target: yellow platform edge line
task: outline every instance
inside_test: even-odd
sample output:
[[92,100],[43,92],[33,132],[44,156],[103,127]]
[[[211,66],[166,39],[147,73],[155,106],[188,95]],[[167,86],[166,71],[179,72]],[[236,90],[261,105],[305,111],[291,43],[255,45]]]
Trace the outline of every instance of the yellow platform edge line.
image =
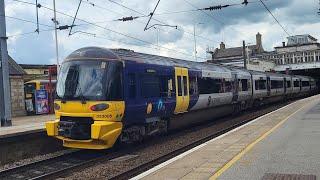
[[272,128],[268,131],[262,135],[257,139],[249,145],[226,164],[218,171],[209,178],[209,180],[214,180],[218,178],[220,176],[236,162],[251,149],[262,140],[266,137],[277,128],[280,126],[287,120],[296,113],[302,109],[306,106],[310,104],[316,100],[316,99],[312,101],[311,102],[304,105],[297,110],[295,111],[284,119],[282,120]]

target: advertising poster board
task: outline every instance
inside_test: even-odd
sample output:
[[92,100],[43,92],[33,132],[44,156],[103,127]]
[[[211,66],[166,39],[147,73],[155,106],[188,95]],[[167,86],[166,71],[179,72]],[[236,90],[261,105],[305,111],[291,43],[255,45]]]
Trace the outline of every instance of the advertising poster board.
[[36,90],[35,93],[36,112],[36,114],[45,114],[49,113],[48,102],[48,91],[46,90]]

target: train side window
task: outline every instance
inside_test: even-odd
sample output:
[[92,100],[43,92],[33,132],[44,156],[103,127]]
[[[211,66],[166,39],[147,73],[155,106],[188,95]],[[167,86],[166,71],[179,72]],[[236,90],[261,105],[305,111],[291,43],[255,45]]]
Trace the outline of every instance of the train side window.
[[159,97],[160,95],[160,90],[159,77],[155,75],[147,74],[146,73],[143,77],[142,83],[142,87],[141,92],[142,96],[146,98]]
[[277,82],[279,83],[278,84],[279,88],[284,88],[284,81],[282,80]]
[[197,77],[193,77],[189,76],[189,93],[190,95],[194,95],[198,94],[198,88]]
[[136,96],[136,83],[135,74],[131,73],[129,75],[128,73],[128,78],[129,94],[129,98],[135,98]]
[[231,92],[232,90],[232,80],[230,79],[224,79],[225,88],[225,92]]
[[223,88],[223,84],[222,79],[216,79],[205,77],[200,79],[199,79],[198,83],[199,87],[199,93],[202,94],[222,93],[224,92]]
[[287,88],[290,88],[291,86],[291,81],[287,81]]
[[271,89],[276,89],[277,87],[277,81],[273,80],[271,80]]
[[168,84],[170,78],[168,76],[164,75],[160,76],[160,82],[161,80],[160,85],[160,97],[166,97],[168,96],[169,84],[169,82]]
[[181,76],[177,76],[177,80],[178,90],[178,96],[182,96],[182,90],[181,83],[182,79]]
[[246,79],[241,79],[242,91],[248,91],[248,80]]
[[255,80],[255,90],[259,90],[259,80]]
[[266,89],[266,80],[255,80],[255,90],[262,90]]
[[188,90],[187,85],[187,77],[185,76],[183,76],[183,80],[184,90],[184,96],[188,96],[188,91],[187,88]]
[[294,81],[294,87],[299,87],[300,85],[299,84],[299,80],[295,80],[297,81]]
[[271,89],[274,89],[283,88],[283,81],[281,80],[271,80]]
[[302,81],[302,87],[305,87],[310,86],[310,82],[308,81]]

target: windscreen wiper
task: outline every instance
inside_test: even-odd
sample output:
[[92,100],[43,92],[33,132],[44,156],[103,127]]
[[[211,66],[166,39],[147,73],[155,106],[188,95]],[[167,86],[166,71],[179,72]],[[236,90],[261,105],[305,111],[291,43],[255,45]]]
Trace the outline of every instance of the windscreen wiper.
[[80,86],[78,86],[79,96],[78,96],[80,99],[82,104],[86,104],[86,102],[87,104],[86,99],[83,95],[83,93]]
[[61,99],[61,103],[65,104],[67,102],[64,94],[63,97]]

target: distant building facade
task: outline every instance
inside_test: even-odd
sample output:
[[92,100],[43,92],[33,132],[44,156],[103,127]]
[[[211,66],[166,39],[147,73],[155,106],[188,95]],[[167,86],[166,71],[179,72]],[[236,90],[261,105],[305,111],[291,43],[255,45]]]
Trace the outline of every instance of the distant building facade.
[[[21,67],[25,70],[27,74],[24,76],[24,80],[27,81],[37,79],[48,79],[49,71],[49,67],[52,66],[56,66],[54,65],[47,65],[29,64],[20,64]],[[54,79],[56,78],[55,76]]]
[[273,69],[276,71],[298,70],[302,70],[320,68],[320,44],[316,41],[318,40],[310,35],[307,34],[303,35],[298,35],[287,37],[287,45],[284,41],[281,46],[275,47],[275,51],[263,53],[263,58],[271,60],[274,60],[276,65]]
[[[262,43],[262,36],[259,32],[256,35],[256,44],[254,45],[250,45],[246,46],[246,54],[247,58],[246,65],[248,70],[253,70],[265,72],[266,71],[271,71],[273,68],[275,64],[273,59],[266,59],[262,56],[265,51],[264,50]],[[220,48],[216,48],[212,53],[211,51],[212,57],[212,59],[207,61],[211,63],[215,63],[225,65],[229,65],[241,67],[244,67],[244,60],[243,47],[236,47],[226,48],[226,45],[222,42],[221,41]]]
[[26,115],[25,106],[24,84],[24,80],[23,78],[26,73],[22,67],[18,64],[9,56],[8,61],[9,59],[9,77],[10,87],[11,103],[12,117],[22,116]]

